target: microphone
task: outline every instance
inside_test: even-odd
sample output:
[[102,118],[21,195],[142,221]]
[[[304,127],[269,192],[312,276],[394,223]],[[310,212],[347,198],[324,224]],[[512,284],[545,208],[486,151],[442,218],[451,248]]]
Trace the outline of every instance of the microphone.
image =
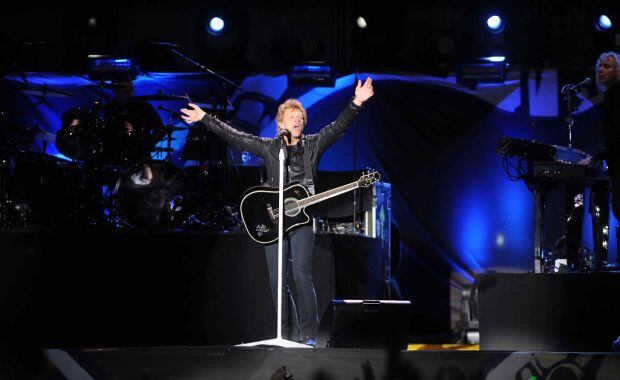
[[291,138],[291,132],[286,129],[283,129],[279,130],[277,138],[282,139],[286,136],[286,137],[290,142]]
[[563,86],[561,90],[561,94],[565,94],[565,93],[573,91],[576,91],[581,88],[590,84],[591,83],[591,79],[589,77],[576,84],[567,84]]
[[170,42],[154,41],[148,41],[148,44],[157,46],[161,46],[173,48],[180,47],[180,45],[175,43]]

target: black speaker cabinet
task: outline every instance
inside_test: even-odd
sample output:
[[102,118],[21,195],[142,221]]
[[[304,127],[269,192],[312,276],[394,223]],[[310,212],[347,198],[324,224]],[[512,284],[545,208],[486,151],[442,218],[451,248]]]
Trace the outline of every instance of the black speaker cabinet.
[[382,300],[332,300],[333,313],[330,337],[330,347],[341,348],[384,348],[395,347],[399,349],[406,349],[408,343],[411,314],[411,301]]

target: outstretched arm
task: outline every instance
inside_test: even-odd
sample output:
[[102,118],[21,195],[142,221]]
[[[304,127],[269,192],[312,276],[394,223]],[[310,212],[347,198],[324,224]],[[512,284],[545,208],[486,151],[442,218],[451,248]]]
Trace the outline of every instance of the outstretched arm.
[[189,103],[189,108],[183,108],[180,110],[183,115],[182,117],[185,122],[189,124],[200,122],[204,123],[209,131],[211,131],[228,143],[239,149],[248,151],[253,154],[260,156],[264,158],[268,150],[268,145],[269,139],[263,138],[237,130],[229,125],[208,114],[195,104]]
[[335,121],[326,126],[318,133],[317,140],[317,144],[319,155],[330,146],[340,137],[344,134],[359,111],[365,102],[374,95],[374,91],[372,83],[372,79],[369,76],[362,85],[361,80],[358,80],[354,96],[351,102],[340,114]]

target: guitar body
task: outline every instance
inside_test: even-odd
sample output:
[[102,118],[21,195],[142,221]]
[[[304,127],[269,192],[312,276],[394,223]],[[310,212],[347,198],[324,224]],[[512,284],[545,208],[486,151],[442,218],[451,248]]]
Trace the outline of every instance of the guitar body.
[[[241,201],[240,210],[246,229],[251,238],[259,243],[266,244],[277,242],[278,238],[278,216],[273,211],[278,209],[278,188],[270,187],[255,187],[247,190]],[[284,224],[283,229],[285,233],[299,226],[310,224],[311,220],[303,207],[297,207],[297,202],[310,196],[309,191],[302,185],[298,183],[292,183],[284,188],[284,203],[285,207]]]
[[[279,209],[278,188],[266,187],[256,187],[248,190],[241,199],[240,210],[246,229],[252,239],[260,243],[266,244],[278,242],[278,229]],[[310,224],[311,220],[305,210],[306,207],[342,194],[360,187],[367,187],[381,179],[379,173],[375,171],[369,171],[356,181],[310,196],[309,191],[302,185],[298,183],[292,183],[284,188],[284,206],[283,229],[285,233],[299,226]]]

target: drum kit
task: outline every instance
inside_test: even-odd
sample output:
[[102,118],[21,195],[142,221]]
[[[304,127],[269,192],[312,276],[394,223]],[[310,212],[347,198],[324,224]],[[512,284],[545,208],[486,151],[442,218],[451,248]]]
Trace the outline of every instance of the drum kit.
[[[158,113],[147,101],[184,101],[188,97],[161,93],[145,96],[117,96],[112,100],[107,99],[103,89],[110,88],[115,91],[122,88],[122,84],[100,82],[100,98],[87,108],[77,107],[68,109],[62,116],[60,129],[55,136],[56,147],[69,161],[45,154],[32,152],[29,148],[35,140],[41,140],[44,149],[52,134],[42,131],[36,127],[10,122],[22,112],[0,111],[0,229],[24,228],[33,225],[76,228],[100,227],[125,228],[169,229],[187,228],[192,229],[224,230],[240,228],[241,220],[236,206],[227,202],[215,189],[221,189],[217,173],[222,163],[211,162],[209,157],[197,160],[203,163],[182,169],[173,164],[171,160],[173,132],[188,128],[172,125],[173,118],[178,116],[175,111],[159,106],[170,115],[168,125],[164,125]],[[44,101],[45,96],[74,96],[66,91],[59,91],[49,87],[28,87],[28,94],[38,93]],[[155,151],[165,159],[157,160],[150,159]]]

